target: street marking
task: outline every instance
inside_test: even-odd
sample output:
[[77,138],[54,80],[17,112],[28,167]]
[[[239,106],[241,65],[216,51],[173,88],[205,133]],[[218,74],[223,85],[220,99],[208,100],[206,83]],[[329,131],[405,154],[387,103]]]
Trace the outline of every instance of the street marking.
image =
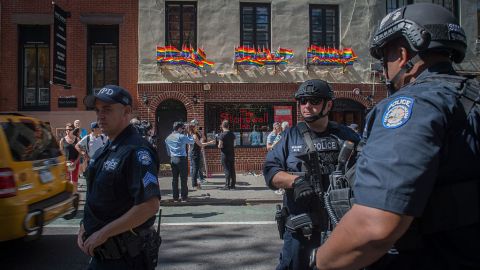
[[[161,223],[161,226],[191,226],[212,225],[269,225],[276,224],[276,222],[274,221],[246,221],[244,222],[196,222],[174,223]],[[50,224],[45,227],[49,228],[79,228],[78,224]],[[157,223],[155,223],[155,228],[157,225]]]

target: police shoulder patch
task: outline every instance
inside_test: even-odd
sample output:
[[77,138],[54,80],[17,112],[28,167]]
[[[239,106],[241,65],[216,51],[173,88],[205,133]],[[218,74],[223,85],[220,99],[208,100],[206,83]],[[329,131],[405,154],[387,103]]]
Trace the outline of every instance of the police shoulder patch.
[[386,110],[383,114],[382,121],[383,127],[388,128],[397,128],[406,124],[412,115],[412,111],[414,99],[410,97],[401,96],[403,97],[398,97],[388,103]]
[[410,97],[400,96],[391,101],[387,106],[382,118],[382,123],[385,128],[397,128],[402,126],[407,123],[411,116],[414,103],[414,99]]
[[146,187],[150,184],[153,184],[158,185],[158,178],[153,174],[149,172],[147,172],[144,176],[142,180],[143,180],[143,184],[145,188]]
[[145,150],[140,150],[136,152],[138,162],[139,162],[143,165],[147,166],[151,164],[152,162],[152,158],[149,152]]

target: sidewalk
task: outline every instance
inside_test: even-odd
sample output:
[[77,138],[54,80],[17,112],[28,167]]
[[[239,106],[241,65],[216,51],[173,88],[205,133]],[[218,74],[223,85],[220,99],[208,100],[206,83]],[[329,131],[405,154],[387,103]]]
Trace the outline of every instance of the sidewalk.
[[[210,205],[238,205],[268,203],[282,203],[282,195],[277,194],[273,191],[266,187],[263,175],[237,174],[236,190],[223,190],[220,188],[224,187],[225,181],[223,174],[218,174],[206,179],[207,183],[203,184],[200,190],[193,191],[191,187],[191,178],[188,177],[189,197],[188,202],[173,202],[172,191],[172,177],[159,177],[160,188],[162,197],[161,202],[161,206]],[[81,197],[81,204],[83,204],[85,199],[85,179],[79,178],[79,190]]]

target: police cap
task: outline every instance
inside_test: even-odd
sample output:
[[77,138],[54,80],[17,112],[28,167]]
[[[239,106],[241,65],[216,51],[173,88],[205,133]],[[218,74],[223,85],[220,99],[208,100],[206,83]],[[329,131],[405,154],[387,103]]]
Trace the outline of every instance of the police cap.
[[331,100],[335,99],[334,98],[334,93],[329,84],[325,81],[319,79],[315,79],[313,80],[308,80],[301,84],[295,94],[295,99],[298,100],[301,98],[309,98],[307,97],[319,98]]
[[123,88],[119,86],[113,85],[106,85],[101,89],[93,95],[86,96],[83,101],[86,107],[91,108],[95,107],[95,103],[96,99],[98,99],[104,102],[112,104],[119,103],[125,105],[132,105],[132,98],[129,92]]
[[402,37],[408,42],[410,49],[416,52],[431,50],[447,51],[451,54],[451,58],[454,62],[459,63],[464,59],[467,45],[466,42],[466,36],[464,31],[453,14],[448,10],[439,5],[428,3],[419,3],[406,6],[398,9],[386,15],[381,22],[373,37],[370,48],[370,53],[374,58],[379,59],[383,58],[382,48],[391,41],[398,38]]

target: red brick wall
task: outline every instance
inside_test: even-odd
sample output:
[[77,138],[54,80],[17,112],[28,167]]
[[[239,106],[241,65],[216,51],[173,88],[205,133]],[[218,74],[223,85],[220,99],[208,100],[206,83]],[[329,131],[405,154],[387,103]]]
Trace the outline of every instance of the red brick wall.
[[[205,126],[204,119],[204,106],[205,102],[237,102],[241,103],[260,102],[285,102],[294,101],[293,96],[298,87],[299,83],[216,83],[210,85],[210,90],[204,90],[204,84],[198,83],[161,83],[157,84],[138,84],[139,97],[146,93],[150,102],[148,108],[142,104],[139,106],[138,111],[142,119],[146,119],[149,107],[149,119],[155,119],[155,115],[156,109],[161,102],[167,99],[175,99],[180,101],[185,105],[187,112],[187,119],[190,120],[194,118],[198,119],[200,126]],[[265,156],[267,152],[265,148],[247,148],[235,147],[236,163],[236,168],[237,172],[253,171],[261,171],[263,166]],[[362,104],[366,107],[372,107],[373,104],[364,97],[372,94],[372,85],[368,84],[358,84],[332,83],[337,98],[343,98],[352,99]],[[207,148],[206,151],[207,164],[210,172],[217,173],[223,171],[220,161],[220,151],[215,148]],[[379,85],[375,85],[376,91],[375,90],[374,103],[378,102],[386,96],[385,87]],[[192,98],[195,94],[199,99],[199,104],[193,104]],[[360,95],[355,95],[352,90],[355,88],[360,88]],[[301,115],[297,111],[297,121],[301,121]]]
[[[119,25],[119,84],[130,91],[135,101],[137,92],[138,62],[137,52],[138,44],[138,0],[105,0],[101,1],[91,0],[74,1],[58,0],[54,2],[64,10],[71,12],[71,17],[67,19],[67,82],[72,85],[72,89],[67,90],[59,86],[51,86],[51,111],[60,111],[85,110],[82,101],[87,91],[87,25],[80,21],[80,15],[91,14],[110,14],[123,15],[123,23]],[[16,111],[18,107],[18,25],[13,23],[12,18],[13,14],[31,13],[38,14],[53,14],[53,7],[50,1],[15,0],[17,1],[2,1],[1,10],[1,22],[0,83],[0,111]],[[62,96],[70,96],[75,95],[78,101],[78,108],[58,108],[57,97]],[[53,66],[53,24],[50,24],[51,38],[50,46],[51,58],[50,65]]]

